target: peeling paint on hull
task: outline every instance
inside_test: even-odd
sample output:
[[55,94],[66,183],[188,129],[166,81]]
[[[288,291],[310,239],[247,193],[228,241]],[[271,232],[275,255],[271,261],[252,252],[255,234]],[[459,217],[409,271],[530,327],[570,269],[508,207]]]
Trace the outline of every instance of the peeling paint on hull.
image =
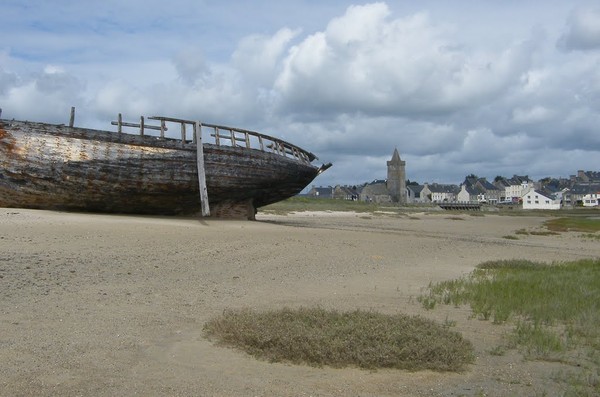
[[[195,143],[153,137],[69,127],[42,123],[0,120],[0,206],[63,210],[147,214],[195,214],[200,212],[196,147]],[[217,216],[254,217],[254,209],[292,196],[298,193],[317,176],[319,169],[311,164],[269,152],[242,147],[220,146],[204,143],[205,169],[209,203]]]

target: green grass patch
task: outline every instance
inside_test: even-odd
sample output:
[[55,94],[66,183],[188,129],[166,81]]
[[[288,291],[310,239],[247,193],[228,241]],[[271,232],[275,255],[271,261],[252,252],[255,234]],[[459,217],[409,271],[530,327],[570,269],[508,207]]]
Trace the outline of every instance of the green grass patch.
[[551,219],[544,223],[545,227],[552,231],[559,232],[574,231],[594,233],[600,231],[600,219],[596,219],[589,217],[563,217],[559,218]]
[[286,362],[316,366],[346,367],[355,366],[366,369],[391,368],[411,370],[461,371],[474,360],[472,344],[456,332],[425,318],[400,314],[388,315],[367,311],[343,312],[318,308],[286,309],[260,312],[248,310],[227,310],[222,315],[207,322],[204,327],[205,335],[223,345],[238,348],[256,357],[274,362]]
[[430,285],[428,293],[417,298],[425,308],[432,309],[438,304],[470,305],[474,316],[499,323],[514,323],[513,333],[508,334],[505,345],[493,347],[488,352],[493,355],[502,355],[507,349],[518,348],[527,358],[567,362],[578,370],[572,374],[556,376],[558,380],[564,383],[568,391],[565,395],[592,396],[600,395],[600,305],[600,258],[563,263],[547,264],[523,260],[491,261],[482,263],[470,274],[462,278]]
[[474,272],[463,278],[431,285],[428,298],[437,302],[457,305],[470,304],[475,315],[492,319],[497,322],[504,322],[514,315],[522,316],[532,321],[551,324],[556,321],[573,322],[581,314],[591,309],[600,310],[600,260],[585,260],[569,263],[551,265],[523,260],[509,260],[505,261],[491,261],[480,264]]
[[565,340],[555,331],[538,323],[533,323],[525,321],[519,321],[516,326],[513,333],[509,338],[509,342],[515,347],[522,346],[528,357],[532,358],[549,359],[556,356],[557,353],[561,353],[565,351],[567,347]]
[[560,332],[552,328],[558,326],[562,333],[556,337],[565,341],[564,348],[583,346],[600,348],[600,303],[600,259],[554,264],[546,264],[523,260],[491,261],[482,263],[470,274],[460,279],[443,282],[429,286],[429,293],[418,298],[425,308],[433,308],[437,303],[460,305],[469,304],[475,317],[501,323],[511,320],[521,321],[520,326],[516,328],[516,333],[521,335],[517,340],[519,345],[530,351],[556,351],[556,344],[542,335],[547,332]]

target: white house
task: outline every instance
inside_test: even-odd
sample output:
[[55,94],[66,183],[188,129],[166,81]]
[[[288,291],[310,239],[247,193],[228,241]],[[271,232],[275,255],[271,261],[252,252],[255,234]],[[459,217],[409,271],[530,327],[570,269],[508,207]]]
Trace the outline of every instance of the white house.
[[584,195],[582,199],[582,203],[584,207],[591,207],[600,205],[600,193],[589,193],[591,194]]
[[530,188],[525,193],[522,197],[523,209],[536,209],[555,210],[559,210],[561,207],[561,202],[560,198],[557,198],[555,194],[551,194]]

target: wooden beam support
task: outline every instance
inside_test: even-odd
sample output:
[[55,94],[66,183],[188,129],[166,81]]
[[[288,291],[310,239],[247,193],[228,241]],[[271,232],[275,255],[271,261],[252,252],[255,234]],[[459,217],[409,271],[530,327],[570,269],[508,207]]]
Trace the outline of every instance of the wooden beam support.
[[218,127],[214,127],[214,132],[215,142],[218,147],[220,144],[220,137]]
[[71,108],[70,116],[69,127],[73,127],[74,125],[75,111],[75,107],[71,107]]
[[183,119],[169,117],[155,116],[150,116],[146,118],[148,119],[157,120],[162,120],[168,122],[184,123],[194,125],[195,121]]
[[185,146],[186,140],[186,124],[182,122],[181,125],[181,133],[182,147]]
[[201,132],[201,123],[197,120],[194,126],[194,131],[196,139],[197,151],[197,168],[198,172],[199,188],[201,204],[201,213],[202,217],[210,216],[210,212],[208,198],[205,174],[204,161],[204,156]]
[[[120,127],[122,133],[122,127],[128,127],[141,128],[141,124],[125,122],[122,121],[122,117],[120,113],[119,116],[121,117],[121,121],[113,121],[112,120],[111,125],[115,125]],[[143,126],[145,131],[146,130],[159,130],[162,128],[159,126],[148,125],[144,123]],[[165,125],[164,130],[166,131],[169,129]]]

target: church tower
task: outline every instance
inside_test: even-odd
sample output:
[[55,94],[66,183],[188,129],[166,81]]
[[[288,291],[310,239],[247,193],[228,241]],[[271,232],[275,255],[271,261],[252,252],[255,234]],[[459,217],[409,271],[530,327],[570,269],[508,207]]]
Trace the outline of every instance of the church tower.
[[406,189],[406,184],[405,161],[401,161],[397,148],[394,151],[394,152],[391,160],[387,162],[387,188],[393,202],[403,204],[407,204]]

